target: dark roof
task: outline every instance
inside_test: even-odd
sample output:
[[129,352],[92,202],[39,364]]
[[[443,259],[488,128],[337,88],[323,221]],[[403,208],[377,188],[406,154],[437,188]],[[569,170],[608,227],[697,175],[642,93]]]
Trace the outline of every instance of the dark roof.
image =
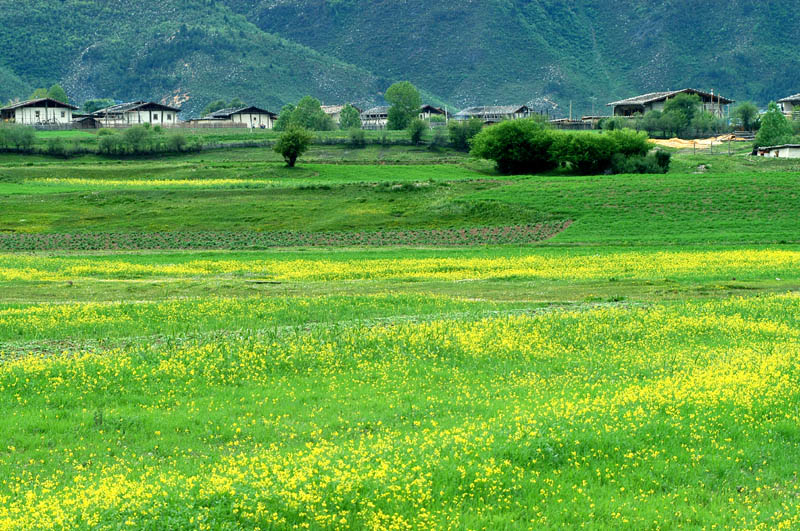
[[800,148],[800,144],[783,144],[785,145],[780,145],[764,147],[760,147],[757,149],[762,150],[769,150],[785,148]]
[[800,102],[800,93],[799,93],[792,96],[791,96],[778,100],[778,104],[779,103],[790,102],[788,103]]
[[445,114],[445,110],[441,108],[430,105],[431,104],[425,104],[421,109],[422,113],[426,112],[430,112],[434,114]]
[[135,111],[168,111],[181,112],[181,109],[153,102],[136,101],[113,105],[103,109],[98,110],[93,113],[96,116],[102,116],[108,114],[114,114]]
[[665,100],[678,94],[683,93],[696,94],[702,97],[718,99],[721,103],[726,104],[734,103],[734,101],[715,94],[694,89],[681,89],[683,90],[655,92],[641,95],[607,104],[607,106],[620,106],[624,105],[639,106],[643,106],[650,103]]
[[241,114],[245,113],[252,114],[266,114],[274,118],[278,115],[270,111],[253,106],[248,107],[232,108],[221,109],[213,112],[203,117],[204,120],[225,120],[236,114]]
[[461,110],[456,116],[475,116],[498,115],[515,114],[521,112],[526,112],[531,110],[525,105],[512,105],[500,106],[496,105],[494,106],[476,106]]
[[24,107],[28,107],[43,106],[61,108],[68,108],[74,110],[78,110],[78,107],[49,98],[40,98],[38,99],[34,99],[12,104],[2,108],[1,110],[11,110]]

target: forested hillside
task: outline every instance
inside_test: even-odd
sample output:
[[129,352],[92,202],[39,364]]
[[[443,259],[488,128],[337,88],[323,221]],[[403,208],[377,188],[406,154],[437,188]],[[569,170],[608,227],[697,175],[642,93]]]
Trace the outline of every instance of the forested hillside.
[[0,98],[26,97],[30,87],[62,83],[73,102],[102,96],[120,99],[155,99],[183,106],[188,114],[196,113],[213,98],[238,96],[254,104],[276,109],[311,92],[326,101],[342,101],[352,95],[360,101],[373,101],[378,90],[374,76],[361,69],[260,30],[219,2],[208,0],[140,0],[132,3],[77,0],[0,0],[0,14],[5,22],[0,27],[0,80],[14,79],[12,73],[4,77],[3,67],[19,76],[25,84],[0,82]]
[[606,102],[642,92],[691,86],[761,103],[800,91],[800,0],[754,2],[739,0],[639,0],[562,2],[553,0],[253,0],[141,0],[134,3],[93,0],[0,0],[0,98],[21,97],[32,87],[61,82],[75,101],[107,95],[117,99],[152,98],[183,104],[190,113],[202,108],[211,98],[236,96],[273,108],[309,93],[329,103],[348,100],[364,104],[380,101],[382,91],[395,80],[409,79],[434,98],[458,107],[474,104],[529,102],[542,108],[555,101],[563,114],[572,99],[576,112],[604,112]]

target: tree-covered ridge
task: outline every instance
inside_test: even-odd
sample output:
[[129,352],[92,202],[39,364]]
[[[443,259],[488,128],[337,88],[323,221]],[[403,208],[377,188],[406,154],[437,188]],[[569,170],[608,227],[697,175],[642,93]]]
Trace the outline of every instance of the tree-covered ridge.
[[593,100],[596,114],[605,111],[606,102],[639,93],[687,87],[715,89],[737,100],[752,99],[761,104],[797,91],[800,84],[799,1],[731,2],[723,0],[621,0],[613,3],[600,0],[486,0],[479,2],[367,0],[224,0],[231,8],[252,18],[259,27],[364,67],[390,80],[407,79],[462,106],[498,102],[532,102],[545,107],[550,99],[559,102],[563,114],[572,99],[576,112],[591,112]]
[[557,114],[565,116],[571,100],[575,114],[606,114],[606,102],[644,92],[691,87],[716,91],[737,100],[752,100],[761,105],[800,90],[800,0],[752,2],[716,0],[621,0],[615,3],[598,0],[491,0],[456,2],[437,0],[145,0],[132,3],[111,3],[98,0],[0,0],[0,98],[18,97],[36,87],[62,83],[73,102],[100,97],[120,99],[165,99],[195,115],[212,101],[235,96],[275,111],[309,93],[327,105],[349,101],[365,105],[381,103],[383,92],[394,82],[407,79],[419,87],[425,101],[459,107],[475,104],[528,103],[540,111],[558,104]]
[[[331,101],[338,101],[354,93],[363,101],[372,101],[377,91],[375,79],[366,71],[262,31],[218,2],[207,0],[146,0],[121,7],[95,1],[65,0],[32,0],[23,6],[10,0],[0,0],[0,13],[6,22],[0,29],[0,80],[3,66],[34,86],[48,86],[57,80],[63,84],[72,99],[77,101],[108,96],[117,99],[166,99],[169,103],[181,105],[190,113],[198,113],[211,101],[234,93],[266,108],[279,108],[282,103],[298,99],[309,91]],[[27,90],[0,90],[0,98],[27,97]],[[58,26],[59,32],[44,30]]]

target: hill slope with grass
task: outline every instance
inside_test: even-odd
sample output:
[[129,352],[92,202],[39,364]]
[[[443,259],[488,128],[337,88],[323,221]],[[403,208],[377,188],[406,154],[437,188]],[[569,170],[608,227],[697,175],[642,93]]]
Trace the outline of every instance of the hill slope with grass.
[[572,99],[576,112],[591,112],[593,97],[598,111],[608,102],[639,93],[690,86],[708,90],[713,88],[739,100],[752,99],[762,103],[800,91],[800,48],[793,36],[800,34],[799,2],[737,2],[688,0],[659,2],[644,0],[558,2],[551,0],[491,0],[476,2],[369,0],[224,0],[231,8],[250,17],[261,28],[364,67],[388,81],[405,77],[460,106],[498,102],[529,102],[546,109],[548,101],[557,102],[563,115]]
[[718,91],[737,100],[752,99],[761,104],[800,91],[800,46],[794,37],[800,33],[799,0],[761,3],[687,0],[659,2],[644,0],[557,2],[553,0],[494,0],[461,2],[392,0],[147,0],[126,4],[86,0],[0,0],[0,98],[26,97],[33,87],[62,83],[72,99],[81,102],[88,98],[155,99],[184,106],[188,114],[197,114],[211,99],[239,97],[274,110],[309,93],[326,102],[351,101],[365,105],[382,101],[382,93],[393,81],[408,79],[423,89],[427,100],[463,107],[472,104],[525,102],[563,116],[572,102],[575,113],[604,112],[606,102],[639,93],[687,86]]
[[201,0],[145,0],[123,6],[103,2],[32,0],[21,5],[13,0],[0,0],[0,10],[4,23],[0,28],[0,95],[3,99],[28,97],[31,87],[62,83],[73,102],[107,96],[119,100],[150,99],[183,106],[186,115],[196,114],[211,100],[236,96],[277,111],[281,105],[311,93],[327,101],[342,101],[348,97],[358,101],[372,101],[378,89],[375,77],[360,68],[262,31],[220,3]]

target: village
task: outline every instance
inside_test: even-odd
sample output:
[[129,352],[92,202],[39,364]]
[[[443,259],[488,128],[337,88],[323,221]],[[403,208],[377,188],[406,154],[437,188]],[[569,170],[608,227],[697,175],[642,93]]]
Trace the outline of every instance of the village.
[[[90,112],[81,112],[77,106],[47,97],[12,103],[0,109],[0,122],[20,124],[43,130],[86,129],[117,129],[146,124],[163,128],[217,128],[274,129],[279,117],[278,113],[260,107],[246,105],[224,108],[205,113],[201,117],[184,120],[180,117],[181,108],[152,101],[138,101],[118,103]],[[549,123],[554,129],[575,130],[590,130],[606,128],[608,120],[622,120],[623,124],[639,120],[651,113],[663,113],[668,101],[680,95],[688,95],[697,99],[699,112],[716,119],[718,124],[732,125],[732,105],[736,102],[713,91],[686,89],[648,93],[608,103],[610,111],[607,115],[572,116],[572,108],[566,117],[546,116]],[[537,116],[543,114],[527,105],[494,105],[472,106],[453,113],[445,107],[426,104],[420,108],[419,118],[432,128],[448,125],[451,121],[460,122],[478,120],[485,125]],[[389,128],[389,106],[385,105],[362,109],[352,104],[324,105],[319,106],[336,127],[340,127],[342,111],[347,107],[355,108],[360,118],[360,128],[366,130],[384,130]],[[758,155],[800,159],[800,145],[759,146]],[[787,118],[796,118],[800,110],[800,93],[777,100],[777,106]]]

